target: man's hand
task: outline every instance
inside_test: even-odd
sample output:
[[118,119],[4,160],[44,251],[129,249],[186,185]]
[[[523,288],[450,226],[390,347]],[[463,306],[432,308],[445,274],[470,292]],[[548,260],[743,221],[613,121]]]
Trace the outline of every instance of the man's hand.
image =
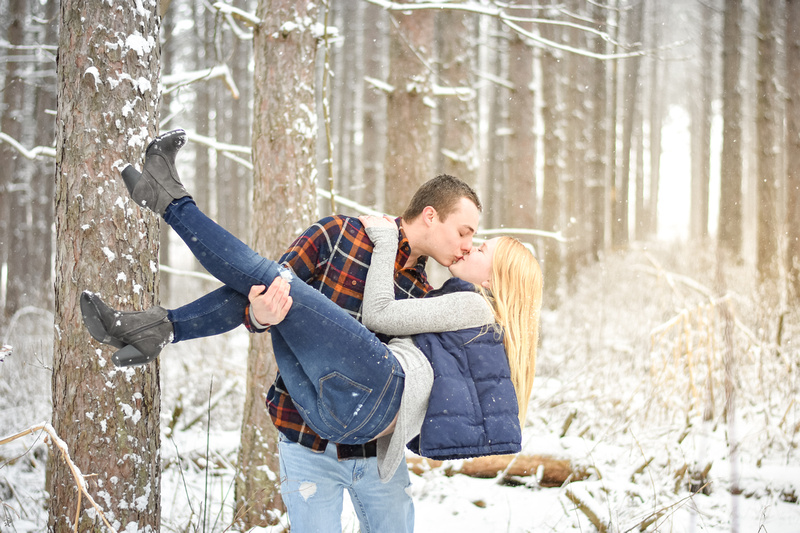
[[278,324],[283,320],[289,311],[292,305],[292,299],[289,293],[290,287],[289,282],[278,276],[267,289],[264,285],[255,285],[251,287],[248,297],[251,304],[251,313],[258,323],[265,326]]

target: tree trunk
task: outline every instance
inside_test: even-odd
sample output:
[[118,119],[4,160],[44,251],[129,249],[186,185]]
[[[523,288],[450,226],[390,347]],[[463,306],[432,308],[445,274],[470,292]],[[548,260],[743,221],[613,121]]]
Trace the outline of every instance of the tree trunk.
[[[608,157],[609,121],[608,113],[607,68],[607,61],[597,60],[593,63],[592,80],[592,140],[592,155],[591,176],[587,185],[590,198],[591,226],[591,254],[596,261],[604,247],[606,227],[605,208],[607,204],[605,195],[609,161]],[[593,17],[597,22],[597,30],[603,33],[607,29],[604,21],[607,14],[605,8],[599,4],[595,4],[593,11]],[[606,40],[598,36],[593,36],[593,53],[600,55],[606,52]]]
[[791,300],[796,304],[800,298],[800,86],[794,81],[800,79],[800,0],[786,0],[786,28],[785,32],[786,62],[786,79],[785,88],[787,92],[786,109],[786,189],[787,193],[785,229],[787,236],[787,246],[785,263]]
[[[609,169],[607,196],[608,210],[607,214],[609,222],[610,238],[612,246],[616,246],[624,231],[619,213],[618,203],[621,194],[618,188],[618,168],[617,135],[619,104],[619,81],[620,59],[612,59],[609,94],[610,104],[609,114],[610,122],[608,133]],[[611,5],[615,18],[612,27],[609,31],[614,43],[610,48],[614,53],[618,52],[622,22],[620,6],[622,0],[611,0]]]
[[420,10],[402,14],[393,14],[395,20],[390,29],[389,83],[394,89],[388,98],[387,111],[387,146],[385,168],[386,179],[385,196],[385,210],[392,215],[401,215],[412,193],[423,183],[432,177],[432,155],[431,110],[426,99],[431,97],[431,73],[429,67],[433,50],[434,14],[432,10]]
[[[567,246],[567,255],[565,263],[565,281],[568,288],[573,289],[580,265],[586,260],[591,239],[590,210],[588,206],[588,186],[592,176],[586,172],[587,168],[591,169],[592,159],[588,128],[591,112],[587,87],[591,86],[592,61],[596,61],[577,54],[569,54],[565,59],[568,74],[566,92],[567,123],[565,144],[565,206],[566,233],[571,242]],[[565,40],[574,48],[587,49],[588,44],[584,32],[575,28],[571,28],[565,31]],[[570,0],[569,9],[573,12],[589,17],[588,13],[582,12],[581,3],[577,0]]]
[[776,122],[778,99],[777,76],[777,28],[776,3],[772,0],[760,0],[759,5],[757,80],[757,117],[756,121],[757,169],[758,224],[757,229],[757,269],[761,283],[776,280],[778,271],[778,207],[777,202],[778,174],[778,156],[780,145]]
[[[3,170],[3,177],[0,181],[0,208],[4,212],[0,215],[3,219],[3,234],[0,234],[0,246],[4,248],[4,253],[0,254],[0,269],[5,261],[8,268],[4,317],[9,318],[19,309],[26,305],[26,289],[29,284],[27,270],[30,266],[29,252],[31,247],[27,240],[30,235],[29,217],[30,201],[30,185],[25,165],[18,163],[18,155],[13,147],[7,143],[0,143],[0,166]],[[25,97],[24,63],[12,60],[7,63],[8,71],[2,97],[2,120],[0,120],[0,131],[22,143],[25,121],[24,101]],[[9,50],[10,56],[22,54],[25,41],[26,21],[28,17],[28,3],[24,0],[9,0],[8,13],[10,18],[7,31],[8,44],[21,50]]]
[[[541,70],[547,78],[542,84],[542,112],[544,131],[544,161],[542,211],[542,228],[547,231],[559,231],[561,215],[561,191],[559,162],[561,145],[559,134],[563,125],[562,117],[559,111],[559,90],[561,83],[561,76],[559,52],[551,48],[543,48],[541,52]],[[561,256],[560,243],[553,239],[545,239],[543,260],[545,301],[550,309],[558,307],[558,289],[561,272]],[[541,29],[543,35],[549,40],[558,41],[559,37],[555,33],[554,26],[544,25]]]
[[742,52],[742,0],[725,0],[724,8],[723,49],[722,53],[723,89],[722,109],[723,123],[723,134],[721,160],[721,174],[718,234],[718,244],[735,258],[740,257],[742,242],[742,174],[743,170],[742,121],[742,99],[740,83],[740,76]]
[[[364,91],[363,114],[363,172],[364,180],[361,200],[364,205],[371,206],[380,211],[385,211],[383,204],[384,198],[384,161],[386,150],[386,98],[383,92],[368,83]],[[362,52],[365,76],[376,80],[385,80],[388,74],[387,63],[387,32],[388,14],[377,6],[361,2],[364,8],[365,32],[364,39],[367,44]]]
[[[178,51],[178,42],[173,36],[175,25],[175,14],[177,10],[173,10],[170,14],[165,14],[162,19],[161,38],[162,45],[161,50],[161,63],[163,75],[167,76],[173,73],[175,56]],[[160,224],[159,247],[159,262],[163,265],[172,266],[171,255],[170,236],[172,231],[168,224]],[[167,274],[160,279],[160,288],[162,299],[169,302],[172,298],[173,275]],[[160,116],[165,117],[171,117],[172,93],[162,94]]]
[[[213,46],[213,17],[206,8],[205,0],[192,0],[194,37],[193,57],[194,68],[199,71],[214,66]],[[193,197],[199,207],[210,216],[214,216],[216,210],[212,209],[211,196],[211,165],[210,150],[205,144],[197,143],[193,145],[195,150]],[[192,108],[194,116],[195,132],[200,135],[207,136],[211,135],[210,112],[214,101],[213,94],[213,81],[201,81],[192,85],[195,92],[195,101]],[[194,262],[196,270],[203,271],[198,262]]]
[[[534,99],[533,78],[534,55],[532,47],[519,33],[513,32],[509,35],[508,54],[509,62],[508,75],[512,88],[508,100],[508,105],[511,111],[508,115],[510,135],[506,138],[506,151],[508,183],[502,196],[505,200],[505,205],[502,211],[502,221],[505,226],[513,228],[535,228],[537,223],[536,145],[534,126],[535,103]],[[533,17],[532,0],[515,2],[526,7],[525,12],[518,9],[514,11],[528,17]],[[521,28],[531,31],[533,24],[529,22],[519,22]]]
[[[453,175],[472,185],[476,185],[476,174],[477,160],[475,136],[477,115],[476,100],[465,95],[438,97],[436,104],[440,119],[439,130],[439,146],[434,158],[437,162],[435,172]],[[473,89],[474,58],[473,40],[475,20],[474,16],[446,10],[436,14],[438,53],[438,83],[449,89]]]
[[[52,251],[54,208],[55,162],[49,158],[35,160],[31,185],[33,210],[32,249],[32,284],[28,289],[30,297],[28,301],[33,301],[38,306],[52,310],[53,302],[52,279]],[[38,146],[55,146],[55,126],[54,113],[57,107],[56,92],[56,66],[54,62],[44,64],[39,83],[35,90],[35,120],[34,144]],[[42,28],[38,42],[53,46],[58,45],[58,0],[48,0],[42,7],[44,12],[38,14],[47,22]]]
[[[625,76],[623,86],[624,95],[622,105],[623,122],[622,141],[622,159],[620,173],[617,177],[615,212],[616,227],[618,231],[615,236],[614,243],[619,246],[627,246],[630,237],[629,216],[629,207],[631,164],[631,157],[633,149],[634,120],[638,115],[637,110],[639,106],[639,74],[641,61],[639,57],[625,59],[624,68]],[[630,45],[641,43],[643,20],[643,0],[633,4],[631,11],[628,15],[626,37]]]
[[717,24],[713,5],[709,3],[699,4],[699,17],[702,22],[700,46],[698,52],[700,59],[700,71],[697,76],[700,82],[700,98],[690,98],[697,103],[693,115],[696,124],[693,128],[693,135],[697,138],[692,140],[694,164],[693,162],[690,220],[691,237],[701,240],[708,236],[709,213],[709,194],[711,150],[712,106],[714,95],[714,62],[715,53],[714,36]]
[[[138,162],[157,126],[159,95],[157,91],[160,68],[158,38],[160,20],[154,3],[148,3],[149,10],[120,10],[100,1],[62,0],[58,69],[58,94],[56,158],[56,300],[53,376],[53,427],[69,448],[72,459],[86,477],[87,489],[117,530],[158,530],[160,526],[160,398],[158,361],[135,369],[119,370],[109,360],[114,348],[94,342],[82,323],[78,300],[84,288],[98,293],[113,306],[128,310],[149,308],[157,301],[158,277],[153,265],[158,257],[158,218],[132,203],[119,176],[122,161]],[[89,508],[85,498],[81,501],[70,469],[59,454],[51,454],[49,530],[59,532],[107,531],[94,512],[81,512],[75,524],[77,503]]]
[[[306,112],[315,108],[315,72],[316,42],[313,26],[317,19],[318,3],[303,0],[261,1],[256,12],[261,21],[254,34],[254,113],[252,138],[255,183],[251,232],[255,250],[267,257],[278,258],[295,236],[316,220],[316,114]],[[275,516],[270,510],[282,508],[279,492],[277,445],[278,433],[270,421],[264,402],[268,388],[274,379],[276,368],[268,335],[252,336],[248,357],[247,388],[236,489],[237,515],[245,529],[274,523]],[[290,30],[285,29],[284,22],[308,20],[310,25],[299,25]]]

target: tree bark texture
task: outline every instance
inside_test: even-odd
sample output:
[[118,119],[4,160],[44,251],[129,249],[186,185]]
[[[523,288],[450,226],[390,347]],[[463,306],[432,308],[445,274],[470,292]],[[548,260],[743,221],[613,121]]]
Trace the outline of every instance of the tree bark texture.
[[432,97],[431,63],[434,41],[434,13],[430,10],[419,10],[406,14],[398,13],[393,15],[390,30],[389,84],[394,88],[387,102],[387,143],[385,167],[386,184],[385,189],[385,208],[388,214],[401,215],[414,192],[421,184],[432,178],[432,156],[431,109],[427,100]]
[[[69,448],[73,460],[86,477],[87,488],[117,531],[158,531],[160,514],[160,397],[158,361],[138,368],[116,369],[109,360],[114,348],[94,342],[80,320],[79,295],[86,288],[100,294],[112,307],[138,311],[152,306],[158,295],[158,218],[130,201],[119,173],[126,161],[139,162],[148,141],[156,131],[159,99],[158,84],[160,67],[159,24],[156,1],[148,1],[122,8],[104,2],[64,0],[60,3],[61,15],[58,66],[58,99],[56,145],[56,229],[55,332],[53,374],[53,427]],[[51,456],[49,530],[57,532],[107,530],[85,501],[76,525],[77,487],[68,466],[56,453]]]
[[[315,63],[317,42],[313,31],[318,11],[318,3],[298,0],[260,0],[257,11],[260,22],[254,34],[254,109],[253,126],[254,198],[251,232],[254,249],[266,257],[277,259],[294,238],[317,218],[315,152],[317,129],[315,106]],[[277,371],[268,336],[253,336],[248,355],[248,379],[236,492],[237,515],[246,528],[275,523],[274,510],[281,510],[277,448],[278,433],[271,422],[263,401]]]

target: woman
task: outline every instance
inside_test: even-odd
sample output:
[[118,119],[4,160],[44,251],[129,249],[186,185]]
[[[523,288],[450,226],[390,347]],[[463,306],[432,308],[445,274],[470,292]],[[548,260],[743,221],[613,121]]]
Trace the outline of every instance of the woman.
[[[134,201],[157,212],[179,234],[205,268],[229,287],[252,298],[265,288],[279,295],[288,311],[283,321],[271,327],[276,361],[292,398],[306,422],[323,438],[343,444],[361,444],[377,438],[380,478],[389,479],[400,462],[406,442],[419,435],[411,448],[425,456],[441,459],[517,452],[520,448],[520,421],[524,420],[534,374],[541,292],[541,272],[531,253],[515,239],[503,237],[489,241],[450,268],[454,277],[428,299],[400,301],[393,300],[393,269],[397,240],[397,223],[364,218],[367,231],[375,246],[364,296],[364,325],[391,335],[416,335],[394,339],[384,346],[373,333],[317,291],[304,283],[292,283],[292,273],[273,261],[266,260],[201,213],[180,182],[174,167],[175,156],[185,142],[185,134],[179,130],[160,136],[148,146],[142,175],[128,165],[122,175]],[[85,324],[95,339],[120,348],[111,358],[118,367],[153,361],[165,344],[218,333],[235,313],[224,303],[199,300],[173,311],[158,307],[142,312],[117,312],[107,306],[96,294],[84,293],[80,302]]]

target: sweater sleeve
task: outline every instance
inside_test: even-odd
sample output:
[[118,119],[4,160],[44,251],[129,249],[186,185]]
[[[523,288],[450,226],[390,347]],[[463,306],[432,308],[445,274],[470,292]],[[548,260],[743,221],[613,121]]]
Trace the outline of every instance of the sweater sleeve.
[[398,229],[389,227],[367,227],[367,234],[373,242],[374,248],[371,262],[367,276],[362,309],[362,320],[364,325],[373,331],[389,335],[411,335],[420,333],[450,331],[473,327],[478,327],[494,323],[493,313],[489,305],[481,295],[475,292],[462,292],[450,293],[430,298],[394,300],[394,265],[398,235]]

